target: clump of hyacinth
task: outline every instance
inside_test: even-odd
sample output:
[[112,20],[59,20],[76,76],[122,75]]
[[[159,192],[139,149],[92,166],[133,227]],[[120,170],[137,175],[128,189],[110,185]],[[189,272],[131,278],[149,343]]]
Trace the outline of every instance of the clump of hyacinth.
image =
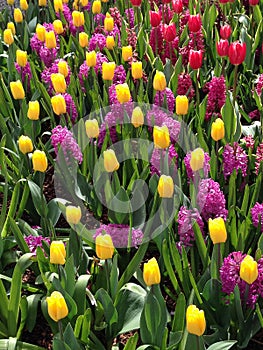
[[153,52],[155,55],[159,55],[161,57],[163,56],[163,52],[164,48],[163,42],[164,38],[163,37],[163,33],[161,27],[161,25],[152,28],[150,34],[149,42]]
[[102,29],[106,15],[105,17],[105,14],[101,13],[99,14],[97,14],[93,17],[95,26],[95,30],[99,27],[101,27]]
[[[191,151],[187,153],[184,159],[184,162],[186,169],[188,179],[193,181],[197,178],[199,178],[199,171],[194,173],[190,165],[191,155]],[[210,166],[209,161],[210,163],[210,157],[208,153],[206,152],[204,152],[204,162],[203,169],[204,177],[207,177],[210,170]]]
[[263,162],[263,143],[262,143],[258,145],[256,152],[255,171],[258,176],[260,168],[260,167]]
[[32,74],[29,62],[26,63],[25,67],[21,68],[15,61],[15,67],[19,75],[21,75],[21,71],[22,73],[22,81],[25,82],[27,78],[28,86],[30,86],[30,81],[32,78]]
[[263,232],[263,203],[259,204],[261,203],[256,202],[256,203],[252,209],[251,207],[251,212],[252,222],[254,226],[255,227],[257,228],[259,224],[260,221],[261,225],[261,232]]
[[154,104],[160,107],[162,107],[164,104],[164,99],[166,96],[166,103],[169,111],[172,112],[174,111],[175,103],[175,98],[173,93],[171,89],[169,88],[165,88],[165,90],[161,91],[156,93],[154,100]]
[[134,12],[133,8],[128,8],[130,9],[126,9],[125,12],[125,17],[130,28],[134,28]]
[[169,167],[173,164],[172,174],[170,174],[171,168],[168,174],[165,175],[169,175],[173,176],[177,171],[177,165],[178,155],[175,149],[174,145],[170,145],[168,149],[168,155],[166,155],[166,150],[162,149],[154,148],[151,158],[150,163],[151,175],[156,174],[158,175],[165,174],[164,170],[165,168],[164,162],[168,159],[168,163]]
[[127,34],[127,41],[128,45],[129,45],[134,49],[132,50],[136,50],[137,40],[137,36],[135,31],[133,30],[135,29],[126,28]]
[[242,139],[240,140],[244,142],[247,148],[249,148],[253,149],[254,147],[255,142],[254,138],[250,135],[246,136]]
[[177,53],[178,49],[179,39],[177,36],[172,42],[169,42],[165,41],[164,44],[164,52],[162,60],[164,62],[165,59],[167,58],[171,60],[173,65],[176,63],[177,59]]
[[228,213],[227,209],[225,208],[226,202],[223,192],[221,191],[219,183],[214,181],[215,180],[208,178],[210,179],[202,179],[199,184],[198,188],[197,199],[197,204],[202,217],[207,222],[209,218],[213,219],[217,217],[221,217],[226,220]]
[[122,17],[120,13],[118,8],[116,7],[111,7],[109,10],[111,16],[112,18],[113,16],[114,22],[118,27],[120,30],[122,26]]
[[184,206],[181,206],[181,207],[178,213],[178,220],[177,218],[178,226],[178,230],[179,242],[177,243],[177,247],[181,250],[182,246],[186,247],[191,246],[195,240],[195,237],[193,228],[193,224],[196,222],[199,226],[202,233],[204,234],[204,223],[201,217],[199,212],[196,208],[188,209]]
[[[72,11],[71,10],[67,4],[63,4],[63,15],[68,24],[68,27],[70,32],[73,36],[77,36],[76,35],[78,31],[80,32],[84,31],[84,26],[78,27],[77,29],[73,23]],[[56,12],[56,17],[62,20],[61,17],[60,12]]]
[[67,127],[63,127],[59,125],[53,129],[52,132],[51,139],[51,143],[54,148],[55,152],[55,154],[59,156],[59,150],[62,150],[66,161],[67,163],[71,163],[74,158],[79,164],[82,163],[83,157],[81,150],[74,137],[72,132],[67,129]]
[[65,100],[66,104],[66,112],[69,115],[72,122],[73,124],[76,120],[78,115],[76,106],[74,101],[71,95],[67,93],[63,93],[65,94],[62,94]]
[[260,120],[260,111],[257,109],[254,110],[248,113],[248,115],[250,119],[256,121],[256,120]]
[[93,34],[89,41],[89,51],[95,50],[98,49],[101,51],[106,47],[106,37],[102,34]]
[[[241,300],[244,302],[246,301],[246,305],[251,308],[254,308],[256,302],[259,296],[263,296],[263,260],[262,258],[257,261],[258,265],[258,277],[250,286],[245,281],[241,279],[239,274],[240,270],[240,265],[246,255],[239,251],[230,253],[225,259],[220,269],[220,276],[222,284],[222,291],[229,295],[233,292],[235,287],[238,286],[240,293]],[[248,294],[246,295],[247,286],[249,286]]]
[[35,254],[38,247],[42,248],[42,243],[43,241],[50,245],[50,239],[47,237],[40,236],[28,235],[30,236],[25,236],[24,239],[31,253]]
[[114,73],[113,82],[113,84],[118,85],[116,84],[121,84],[125,83],[126,79],[126,71],[123,66],[124,65],[118,65],[120,66],[116,66]]
[[221,77],[213,77],[211,81],[207,84],[208,86],[208,91],[209,89],[208,96],[207,105],[205,117],[206,120],[210,120],[212,116],[219,117],[221,117],[221,112],[220,114],[221,109],[224,105],[226,100],[226,90],[225,79],[222,75]]
[[108,234],[111,236],[114,247],[119,248],[127,248],[129,245],[129,237],[130,239],[130,246],[138,248],[136,247],[142,243],[143,237],[143,232],[139,229],[132,228],[131,230],[128,225],[118,224],[107,224],[109,225],[102,224],[96,231],[94,235],[93,234],[94,241],[98,235]]
[[[50,96],[52,96],[54,92],[51,80],[51,75],[54,73],[58,73],[59,69],[58,68],[58,63],[62,61],[66,62],[65,61],[61,59],[58,59],[54,61],[49,68],[47,66],[41,73],[41,79],[46,85],[47,83],[47,90]],[[67,86],[68,86],[70,82],[71,70],[69,65],[67,63],[68,71],[68,75],[65,79]]]
[[189,74],[187,73],[182,73],[178,76],[177,91],[177,95],[185,95],[187,96],[189,100],[194,97],[195,93],[195,92],[191,78]]
[[159,13],[164,22],[164,24],[169,24],[173,18],[174,14],[169,5],[167,4],[161,4],[159,7]]
[[260,74],[257,79],[256,82],[255,90],[258,95],[261,96],[262,91],[263,87],[263,74]]
[[235,169],[237,173],[240,169],[244,178],[247,174],[247,169],[248,157],[246,153],[237,142],[234,142],[233,147],[229,144],[225,145],[224,150],[222,155],[223,159],[223,172],[225,179],[229,177],[233,172]]

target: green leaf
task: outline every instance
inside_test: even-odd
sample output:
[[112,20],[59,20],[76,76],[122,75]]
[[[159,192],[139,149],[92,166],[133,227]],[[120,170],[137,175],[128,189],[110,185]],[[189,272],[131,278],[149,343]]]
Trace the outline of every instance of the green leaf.
[[27,318],[26,326],[29,332],[32,332],[35,326],[37,317],[38,309],[38,304],[42,296],[42,294],[32,294],[27,297],[28,307],[28,314],[31,316]]
[[227,350],[234,346],[233,345],[237,343],[237,341],[235,340],[229,340],[225,341],[221,341],[214,344],[210,346],[209,347],[207,350]]
[[80,315],[85,313],[86,307],[86,288],[91,275],[80,275],[75,285],[75,289],[74,291],[73,298],[75,301],[77,305],[78,314]]
[[131,337],[129,338],[123,350],[136,350],[136,347],[138,339],[138,333],[136,333]]
[[37,184],[30,180],[28,180],[28,183],[32,198],[35,208],[38,214],[43,217],[46,217],[48,213],[48,209],[47,205],[46,200],[40,188]]

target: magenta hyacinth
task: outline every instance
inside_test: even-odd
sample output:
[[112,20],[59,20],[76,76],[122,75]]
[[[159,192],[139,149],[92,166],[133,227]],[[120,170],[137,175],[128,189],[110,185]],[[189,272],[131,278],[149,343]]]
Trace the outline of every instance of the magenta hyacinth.
[[224,151],[222,156],[223,158],[223,173],[226,180],[231,174],[232,174],[235,169],[238,174],[239,169],[241,172],[244,178],[247,174],[247,169],[248,157],[246,153],[242,148],[237,142],[234,142],[233,146],[232,147],[229,143],[224,147]]
[[[51,80],[51,74],[56,73],[58,73],[58,63],[65,60],[60,59],[56,59],[49,68],[46,67],[41,73],[41,78],[44,83],[47,84],[47,90],[50,96],[51,96],[55,93],[54,92]],[[65,79],[67,86],[69,85],[70,81],[71,74],[71,70],[68,64],[67,63],[68,71],[68,75]]]
[[32,74],[29,62],[26,63],[25,67],[21,68],[15,61],[15,67],[19,75],[20,73],[21,75],[21,70],[22,72],[22,81],[25,82],[26,78],[29,86],[30,86],[30,81],[32,78]]
[[[197,178],[199,178],[199,171],[194,173],[190,165],[191,156],[191,152],[192,151],[188,152],[184,159],[184,163],[186,168],[187,176],[189,180],[193,180],[193,181]],[[204,165],[203,167],[204,177],[207,177],[210,170],[210,163],[209,165],[210,158],[209,154],[206,152],[204,152]]]
[[220,114],[221,109],[224,105],[226,100],[226,90],[225,79],[222,75],[221,77],[213,77],[211,81],[211,82],[208,83],[208,90],[209,88],[208,96],[206,112],[205,117],[206,120],[210,120],[212,116],[216,117],[221,117],[221,112]]
[[263,143],[262,143],[258,145],[256,152],[255,171],[258,176],[260,168],[260,167],[263,162]]
[[167,106],[169,111],[172,112],[174,111],[175,103],[175,98],[173,93],[171,89],[167,88],[164,88],[166,89],[158,93],[156,93],[154,100],[154,104],[160,107],[163,107],[164,99],[165,95],[166,96],[166,100]]
[[[151,175],[155,174],[159,175],[162,174],[160,173],[165,174],[164,170],[164,164],[162,167],[161,161],[164,162],[166,154],[166,150],[154,148],[151,158],[150,163],[151,167]],[[176,174],[177,170],[177,165],[178,155],[174,147],[174,145],[170,145],[168,149],[168,164],[170,167],[173,161],[174,166],[172,172],[172,174],[166,174],[172,176]]]
[[47,237],[40,236],[28,235],[30,236],[25,236],[24,239],[31,253],[36,254],[36,251],[38,247],[42,248],[42,242],[45,241],[49,246],[50,242],[50,239]]
[[260,221],[261,225],[261,232],[263,232],[263,203],[259,204],[261,203],[256,202],[256,203],[252,209],[251,207],[251,212],[252,222],[254,226],[255,227],[257,228],[259,224]]
[[178,76],[177,95],[185,95],[187,96],[189,100],[194,97],[195,93],[195,92],[191,78],[189,74],[187,73],[182,73]]
[[89,51],[96,50],[98,48],[101,52],[106,46],[106,37],[102,34],[93,34],[89,41]]

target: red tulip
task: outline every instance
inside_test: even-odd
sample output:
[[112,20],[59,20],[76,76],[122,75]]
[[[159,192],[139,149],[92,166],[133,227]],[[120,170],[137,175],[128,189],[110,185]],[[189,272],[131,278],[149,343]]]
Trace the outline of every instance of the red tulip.
[[222,57],[228,56],[229,50],[229,44],[228,40],[220,39],[220,41],[216,43],[216,47],[218,55]]
[[193,69],[197,69],[201,68],[202,64],[202,58],[203,54],[201,50],[198,51],[194,50],[191,49],[189,55],[189,63],[191,68]]
[[175,23],[172,23],[168,25],[164,25],[163,29],[163,33],[164,39],[168,42],[170,42],[174,40],[176,36],[176,28]]
[[132,5],[136,7],[142,6],[141,5],[142,0],[130,0]]
[[152,27],[156,27],[160,24],[161,20],[161,16],[158,12],[150,11],[150,22],[152,26]]
[[197,32],[201,29],[202,22],[201,19],[200,14],[196,15],[190,15],[188,21],[188,25],[190,32],[196,33]]
[[164,4],[168,4],[172,1],[170,0],[162,0],[162,3]]
[[230,63],[234,65],[238,65],[242,63],[245,59],[246,55],[246,44],[245,42],[241,43],[238,41],[234,41],[236,42],[231,43],[229,47],[229,51],[228,55],[229,57]]
[[224,4],[228,3],[230,1],[228,0],[219,0],[219,3]]
[[220,28],[220,35],[222,39],[228,39],[230,37],[232,30],[230,25],[227,24],[221,27]]
[[249,0],[249,5],[254,6],[258,4],[259,2],[259,0]]
[[172,3],[172,7],[175,13],[179,14],[181,13],[183,9],[183,5],[182,0],[173,0]]

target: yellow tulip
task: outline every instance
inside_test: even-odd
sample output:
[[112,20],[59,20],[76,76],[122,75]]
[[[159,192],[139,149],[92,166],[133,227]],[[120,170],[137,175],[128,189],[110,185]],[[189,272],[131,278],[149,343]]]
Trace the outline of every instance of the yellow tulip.
[[90,52],[87,52],[86,55],[86,62],[88,67],[92,67],[96,66],[97,60],[96,52],[94,50]]
[[94,0],[92,6],[92,13],[95,14],[99,14],[101,11],[101,1],[97,0]]
[[112,172],[118,170],[120,165],[116,157],[114,150],[110,149],[103,152],[104,162],[104,167],[107,173],[108,172]]
[[208,223],[209,233],[213,244],[219,243],[223,243],[225,242],[227,238],[227,234],[225,224],[224,219],[220,217],[213,219],[209,218]]
[[48,49],[51,49],[56,48],[57,42],[56,44],[56,39],[54,31],[51,31],[47,32],[46,30],[45,37],[45,44]]
[[5,43],[5,44],[10,45],[12,45],[14,41],[14,39],[13,34],[11,29],[5,29],[4,32],[3,39]]
[[10,87],[13,98],[17,100],[18,99],[24,99],[25,95],[25,92],[22,84],[20,80],[18,80],[14,82],[10,82]]
[[16,31],[15,26],[13,22],[8,22],[7,26],[8,27],[6,28],[11,30],[13,35],[17,34],[16,33]]
[[33,167],[34,171],[44,172],[47,170],[48,164],[47,158],[45,152],[43,151],[37,150],[36,149],[32,155],[32,159]]
[[126,46],[122,47],[122,57],[124,61],[128,61],[132,56],[132,46],[128,45],[130,46]]
[[78,205],[78,207],[72,206],[67,206],[66,209],[66,219],[69,224],[72,224],[77,225],[80,221],[82,216],[81,209]]
[[168,127],[165,125],[161,127],[155,126],[154,125],[153,134],[153,139],[155,147],[155,148],[159,148],[163,149],[168,147],[170,144],[170,137]]
[[31,139],[27,136],[22,135],[21,137],[20,135],[18,142],[19,150],[24,154],[29,153],[33,151],[33,144]]
[[188,112],[188,108],[189,104],[187,96],[183,95],[178,95],[176,98],[176,114],[179,115],[186,115]]
[[20,9],[19,8],[15,8],[14,11],[14,20],[16,23],[20,23],[23,22],[23,15]]
[[65,93],[67,88],[67,87],[64,75],[60,73],[52,73],[51,76],[51,81],[54,89],[56,93]]
[[28,9],[28,5],[27,0],[20,0],[20,6],[21,10],[26,11]]
[[158,91],[162,91],[165,90],[166,86],[166,80],[165,76],[163,72],[157,70],[153,80],[153,88]]
[[256,261],[249,255],[247,255],[242,261],[240,265],[240,278],[246,282],[246,283],[251,284],[257,279],[258,275],[258,265]]
[[136,62],[132,62],[131,69],[132,77],[135,79],[141,79],[143,77],[142,62],[138,61]]
[[33,120],[37,120],[39,119],[40,109],[39,101],[35,100],[37,101],[31,101],[29,102],[29,106],[27,114],[28,119]]
[[218,118],[212,123],[211,132],[211,136],[214,141],[218,141],[224,138],[225,134],[225,132],[224,121],[222,119]]
[[131,96],[128,84],[126,83],[122,84],[119,84],[115,86],[116,92],[117,100],[122,104],[130,101],[131,97]]
[[36,29],[36,33],[38,40],[42,41],[40,42],[45,42],[46,31],[45,27],[40,24],[37,24]]
[[62,74],[65,78],[68,76],[69,72],[68,65],[66,61],[61,60],[60,62],[59,60],[57,67],[58,65],[58,73]]
[[84,26],[85,19],[84,18],[84,13],[82,12],[77,11],[73,11],[72,14],[72,18],[73,24],[75,27],[79,27]]
[[63,33],[64,31],[63,25],[61,21],[62,20],[57,19],[53,21],[53,26],[55,33],[59,34],[58,35]]
[[27,63],[27,53],[26,51],[18,50],[16,52],[16,60],[17,64],[21,67],[25,67]]
[[7,0],[7,4],[11,6],[13,6],[15,2],[15,0]]
[[115,40],[113,36],[107,36],[106,41],[106,46],[108,50],[113,50],[113,49],[115,46]]
[[131,122],[135,128],[137,128],[144,124],[144,116],[142,111],[140,107],[136,106],[138,107],[135,107],[132,113]]
[[88,0],[80,0],[79,2],[82,7],[86,7],[88,4]]
[[198,148],[191,152],[190,166],[193,172],[197,171],[201,169],[203,169],[205,157],[204,159],[204,153],[203,149],[199,148]]
[[45,7],[47,4],[47,0],[38,0],[38,6],[41,7]]
[[108,234],[101,235],[101,234],[96,237],[95,242],[96,250],[96,254],[99,258],[104,260],[112,258],[112,257],[114,253],[114,247],[111,236]]
[[112,80],[114,76],[115,68],[116,65],[115,62],[103,62],[102,65],[102,78],[105,80]]
[[143,279],[147,286],[151,286],[155,284],[159,284],[161,280],[160,270],[157,262],[156,258],[152,258],[146,263],[144,263],[143,272]]
[[91,119],[93,120],[86,120],[85,124],[86,132],[87,136],[90,138],[97,138],[99,135],[99,128],[98,121],[95,119]]
[[171,176],[161,175],[161,176],[158,183],[158,192],[160,197],[163,198],[171,198],[173,197],[174,189],[174,184],[173,180]]
[[113,30],[114,26],[114,20],[109,13],[107,13],[105,18],[104,21],[104,30],[109,32]]
[[89,42],[89,37],[87,33],[83,32],[79,33],[79,43],[82,48],[84,48],[88,46]]
[[54,291],[51,295],[51,296],[46,298],[48,307],[48,313],[51,318],[56,322],[64,318],[68,315],[68,308],[65,300],[63,296],[60,292],[56,291]]
[[56,95],[51,98],[51,102],[54,113],[58,115],[66,113],[66,103],[64,98],[63,95],[59,94],[57,95]]
[[66,260],[65,261],[66,255],[66,251],[64,243],[61,241],[52,241],[52,242],[50,246],[50,262],[51,264],[55,264],[64,265]]
[[57,12],[62,11],[63,13],[63,4],[62,0],[54,0],[54,6],[55,12]]
[[203,310],[199,310],[195,305],[189,305],[186,312],[186,324],[188,333],[190,333],[198,336],[202,336],[205,331],[206,326],[206,322],[204,312]]

